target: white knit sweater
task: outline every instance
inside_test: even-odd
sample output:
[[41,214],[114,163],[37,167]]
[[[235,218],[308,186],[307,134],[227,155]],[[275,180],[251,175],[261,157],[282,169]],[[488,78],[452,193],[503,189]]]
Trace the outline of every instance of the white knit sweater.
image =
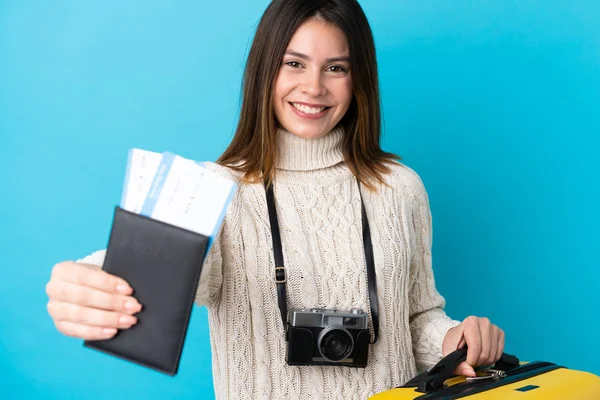
[[[427,194],[419,177],[410,168],[396,163],[386,178],[389,187],[379,185],[377,194],[361,188],[372,236],[380,313],[380,337],[376,344],[370,346],[368,366],[364,368],[321,366],[288,366],[285,361],[286,346],[274,279],[274,257],[264,189],[260,184],[240,185],[227,213],[221,231],[204,264],[196,299],[197,305],[207,305],[210,325],[215,393],[218,399],[365,399],[373,394],[400,385],[441,358],[442,339],[448,330],[459,323],[446,316],[443,310],[444,300],[436,290],[431,263],[431,222]],[[274,193],[288,278],[287,287],[289,308],[369,309],[362,237],[360,201],[357,182],[344,163],[340,147],[343,131],[335,130],[323,138],[307,141],[287,132],[280,132],[281,155],[278,164]],[[241,175],[217,164],[209,164],[211,169],[231,179],[238,180]],[[99,265],[103,263],[104,251],[99,251],[80,261]]]

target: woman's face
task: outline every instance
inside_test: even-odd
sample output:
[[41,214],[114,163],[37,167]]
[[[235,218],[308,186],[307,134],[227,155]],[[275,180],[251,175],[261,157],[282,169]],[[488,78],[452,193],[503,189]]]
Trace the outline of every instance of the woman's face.
[[277,120],[284,129],[302,138],[311,139],[322,137],[332,130],[344,116],[352,100],[352,86],[348,44],[344,34],[337,26],[313,19],[307,21],[298,28],[288,44],[280,69],[276,78],[274,94],[274,109]]

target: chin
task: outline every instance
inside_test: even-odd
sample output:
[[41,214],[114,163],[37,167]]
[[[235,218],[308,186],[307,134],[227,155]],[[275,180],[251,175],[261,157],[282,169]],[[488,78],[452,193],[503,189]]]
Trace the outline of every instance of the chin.
[[329,133],[332,129],[320,129],[301,127],[290,127],[290,129],[286,129],[291,133],[295,135],[304,139],[316,139],[324,136]]

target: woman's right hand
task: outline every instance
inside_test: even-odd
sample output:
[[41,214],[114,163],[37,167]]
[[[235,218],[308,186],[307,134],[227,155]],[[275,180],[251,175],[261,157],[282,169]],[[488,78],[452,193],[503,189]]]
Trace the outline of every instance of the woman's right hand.
[[111,338],[117,333],[117,329],[126,329],[138,323],[135,314],[141,310],[141,305],[132,295],[133,291],[129,284],[121,278],[110,274],[93,265],[72,262],[66,261],[55,265],[52,270],[51,277],[46,286],[46,292],[49,298],[47,309],[58,330],[65,335],[80,338],[86,340],[97,340]]

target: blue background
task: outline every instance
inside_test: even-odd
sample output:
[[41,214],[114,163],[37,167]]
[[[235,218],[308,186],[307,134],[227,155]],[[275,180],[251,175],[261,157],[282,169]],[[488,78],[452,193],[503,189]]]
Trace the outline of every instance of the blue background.
[[[599,373],[599,228],[600,72],[600,1],[534,0],[458,1],[362,1],[377,41],[385,121],[384,148],[402,155],[406,164],[418,171],[428,188],[434,220],[433,256],[438,288],[447,299],[447,312],[458,320],[471,314],[488,316],[507,332],[507,350],[527,360],[541,359]],[[119,202],[127,151],[131,147],[171,151],[196,160],[215,160],[231,138],[236,122],[242,71],[251,36],[267,2],[129,1],[64,1],[0,0],[0,123],[1,173],[0,364],[0,398],[91,399],[134,398],[212,398],[211,358],[205,309],[195,307],[179,373],[174,379],[82,347],[81,341],[59,335],[47,314],[45,287],[52,266],[63,259],[76,259],[105,246],[114,205]]]

